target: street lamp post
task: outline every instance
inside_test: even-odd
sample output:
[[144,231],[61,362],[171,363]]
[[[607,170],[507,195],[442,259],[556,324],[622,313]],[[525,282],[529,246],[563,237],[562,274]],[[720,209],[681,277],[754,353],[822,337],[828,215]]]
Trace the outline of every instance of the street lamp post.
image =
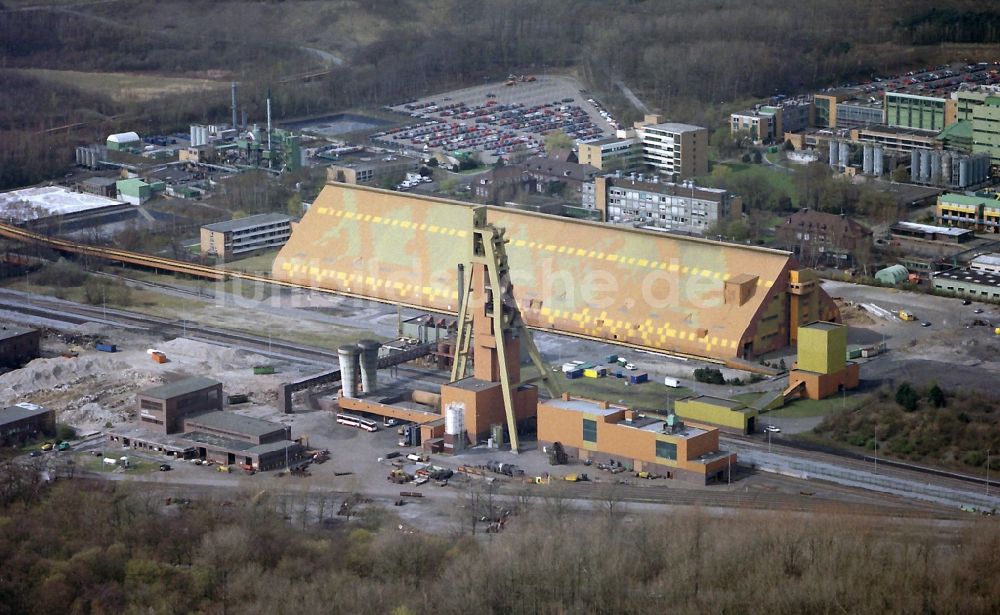
[[989,488],[990,486],[989,481],[990,459],[991,449],[987,449],[986,472],[986,492],[987,498],[989,495]]
[[874,473],[877,474],[877,427],[875,427],[874,451]]

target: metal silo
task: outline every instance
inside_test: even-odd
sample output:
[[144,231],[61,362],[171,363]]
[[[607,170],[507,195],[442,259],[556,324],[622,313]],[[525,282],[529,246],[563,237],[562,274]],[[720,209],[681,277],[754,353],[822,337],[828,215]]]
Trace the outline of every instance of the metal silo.
[[863,146],[863,172],[869,175],[873,174],[873,150],[872,146],[867,144]]
[[883,173],[884,168],[882,148],[877,146],[873,148],[873,170],[872,174],[877,177],[880,177]]
[[837,158],[838,160],[837,151],[837,142],[831,139],[829,143],[829,162],[830,166],[837,166]]
[[927,150],[920,150],[920,181],[927,182],[930,180],[931,170],[931,165],[930,152]]
[[911,150],[910,179],[912,183],[918,181],[919,175],[919,155],[917,150]]
[[849,164],[849,147],[847,142],[841,141],[839,144],[839,151],[840,155],[839,166],[847,167]]
[[969,185],[969,162],[968,158],[963,158],[959,164],[959,187],[964,188]]

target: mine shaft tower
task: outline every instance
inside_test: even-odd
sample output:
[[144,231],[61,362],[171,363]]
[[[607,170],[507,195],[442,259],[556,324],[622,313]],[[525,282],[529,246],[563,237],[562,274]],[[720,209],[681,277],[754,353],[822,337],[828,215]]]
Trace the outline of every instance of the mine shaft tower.
[[[476,207],[472,213],[471,250],[466,270],[470,273],[467,283],[463,283],[456,344],[456,353],[451,376],[453,383],[467,376],[470,349],[474,365],[473,377],[481,381],[500,382],[503,404],[512,451],[519,451],[517,427],[518,414],[515,410],[514,386],[541,381],[552,398],[558,396],[558,392],[523,321],[514,298],[505,246],[504,229],[486,222],[486,207]],[[540,375],[523,382],[520,377],[520,346],[526,344],[527,353]]]

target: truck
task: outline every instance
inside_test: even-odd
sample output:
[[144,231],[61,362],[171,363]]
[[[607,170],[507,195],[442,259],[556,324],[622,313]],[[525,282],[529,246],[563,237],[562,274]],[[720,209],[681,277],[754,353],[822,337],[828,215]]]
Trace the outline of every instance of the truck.
[[673,388],[679,388],[681,385],[679,379],[670,377],[664,377],[664,385]]
[[915,315],[905,310],[900,310],[898,313],[899,318],[904,321],[915,321],[916,319]]

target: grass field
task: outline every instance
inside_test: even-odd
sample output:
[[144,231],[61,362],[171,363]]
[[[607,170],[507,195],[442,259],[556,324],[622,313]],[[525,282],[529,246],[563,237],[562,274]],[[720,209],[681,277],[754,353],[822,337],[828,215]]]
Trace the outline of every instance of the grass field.
[[246,272],[270,275],[273,263],[280,250],[272,250],[245,258],[235,260],[231,260],[224,263],[225,268]]
[[44,80],[72,87],[88,93],[104,95],[120,100],[145,101],[154,99],[162,95],[206,91],[228,87],[228,83],[204,79],[184,78],[110,72],[88,72],[42,69],[17,69],[21,73]]

